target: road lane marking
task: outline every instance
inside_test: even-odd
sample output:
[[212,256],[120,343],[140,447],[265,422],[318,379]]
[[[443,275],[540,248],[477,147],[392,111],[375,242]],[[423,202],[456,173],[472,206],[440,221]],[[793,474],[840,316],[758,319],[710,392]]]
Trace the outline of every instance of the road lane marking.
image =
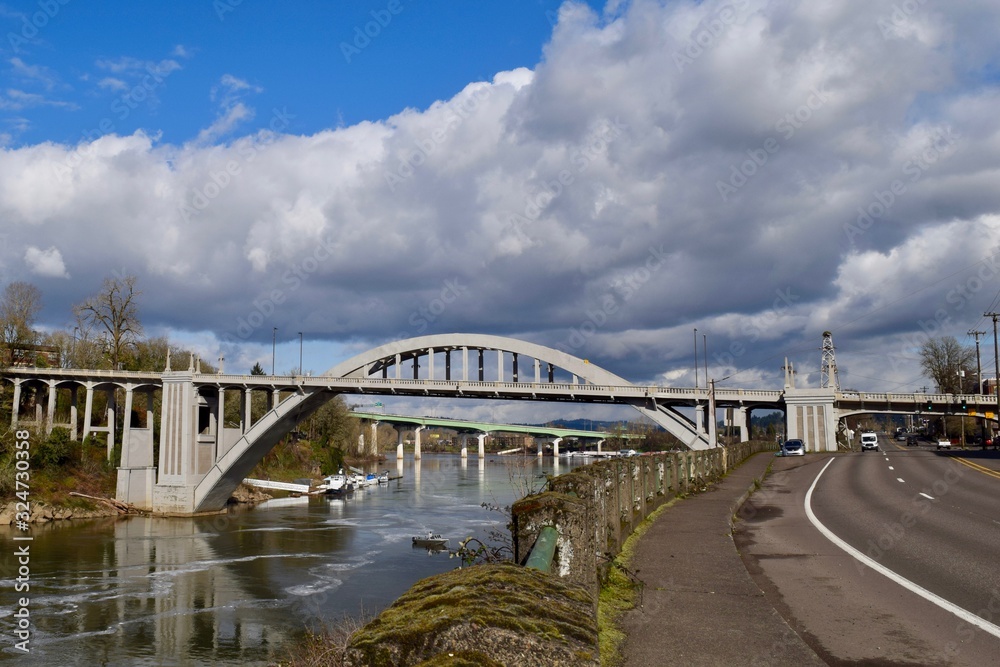
[[975,470],[996,478],[1000,479],[1000,472],[973,462],[962,457],[952,457],[958,462]]
[[905,480],[901,478],[897,477],[897,481],[901,483],[905,483]]
[[893,466],[889,466],[889,470],[894,470],[894,467]]
[[979,617],[898,574],[864,554],[837,536],[818,520],[811,507],[812,495],[820,478],[835,459],[831,458],[824,467],[820,470],[806,494],[804,506],[807,516],[812,524],[830,541],[858,561],[914,593],[976,627],[1000,639],[1000,627]]
[[935,498],[925,493],[921,492],[920,491],[919,495],[924,497],[930,500],[935,500]]

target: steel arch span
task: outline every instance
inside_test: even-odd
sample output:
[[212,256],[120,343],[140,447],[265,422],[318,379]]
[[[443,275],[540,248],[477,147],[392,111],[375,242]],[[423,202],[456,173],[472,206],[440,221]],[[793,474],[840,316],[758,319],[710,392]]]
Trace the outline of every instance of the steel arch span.
[[[434,380],[442,379],[455,383],[455,396],[462,395],[458,388],[481,382],[495,374],[497,382],[510,382],[515,386],[559,385],[555,381],[557,373],[571,376],[570,386],[580,384],[616,388],[638,389],[633,383],[585,360],[556,349],[512,338],[482,334],[436,334],[395,341],[364,352],[333,366],[320,377],[298,387],[298,393],[285,399],[259,420],[215,463],[198,484],[194,493],[195,511],[210,511],[221,507],[251,469],[301,420],[306,418],[341,391],[314,385],[325,378],[392,378],[403,380],[404,364],[411,363],[410,374],[416,380],[423,369],[423,379]],[[694,449],[708,448],[707,435],[699,433],[693,423],[667,405],[659,404],[651,397],[637,397],[633,395],[607,401],[630,405]],[[521,373],[522,357],[531,358],[530,372]],[[444,354],[444,369],[439,369],[435,357]],[[457,374],[452,367],[452,355],[459,355]],[[495,353],[495,365],[490,365],[487,360],[488,353]],[[470,356],[477,361],[474,365],[469,362]]]

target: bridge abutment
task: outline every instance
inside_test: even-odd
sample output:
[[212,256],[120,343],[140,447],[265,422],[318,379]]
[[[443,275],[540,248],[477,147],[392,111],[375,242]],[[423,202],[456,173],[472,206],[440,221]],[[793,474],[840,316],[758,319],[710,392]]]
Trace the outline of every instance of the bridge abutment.
[[834,407],[836,398],[834,389],[830,388],[823,389],[786,387],[784,398],[786,409],[786,439],[800,439],[804,442],[807,451],[837,451],[836,431],[838,418]]

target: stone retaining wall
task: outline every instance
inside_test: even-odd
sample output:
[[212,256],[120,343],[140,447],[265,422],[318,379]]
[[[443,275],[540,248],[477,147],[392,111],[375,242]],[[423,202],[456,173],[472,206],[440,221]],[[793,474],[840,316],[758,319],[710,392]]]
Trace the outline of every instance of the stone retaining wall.
[[509,565],[477,565],[423,579],[377,618],[352,636],[344,663],[351,666],[370,665],[599,665],[596,612],[600,583],[610,562],[639,523],[658,507],[676,496],[699,490],[756,452],[776,449],[772,443],[750,442],[712,450],[648,455],[597,462],[549,480],[548,491],[521,499],[513,507],[513,534],[517,563],[523,564],[543,526],[555,526],[559,534],[552,574]]
[[539,530],[545,526],[556,526],[559,535],[552,571],[590,590],[596,598],[608,566],[637,525],[662,504],[680,495],[700,490],[754,453],[775,449],[775,445],[760,440],[708,450],[655,454],[609,459],[596,462],[550,480],[547,491],[521,499],[512,507],[515,560],[522,565],[535,543]]

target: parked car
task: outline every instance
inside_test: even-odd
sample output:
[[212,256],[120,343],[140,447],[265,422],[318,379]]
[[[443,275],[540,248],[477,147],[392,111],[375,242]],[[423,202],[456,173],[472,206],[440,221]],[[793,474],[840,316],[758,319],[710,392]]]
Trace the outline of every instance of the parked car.
[[778,453],[781,456],[805,456],[805,449],[803,441],[799,439],[790,439],[785,442]]
[[950,449],[952,446],[951,440],[943,438],[939,438],[937,442],[936,449],[939,450],[943,448]]

